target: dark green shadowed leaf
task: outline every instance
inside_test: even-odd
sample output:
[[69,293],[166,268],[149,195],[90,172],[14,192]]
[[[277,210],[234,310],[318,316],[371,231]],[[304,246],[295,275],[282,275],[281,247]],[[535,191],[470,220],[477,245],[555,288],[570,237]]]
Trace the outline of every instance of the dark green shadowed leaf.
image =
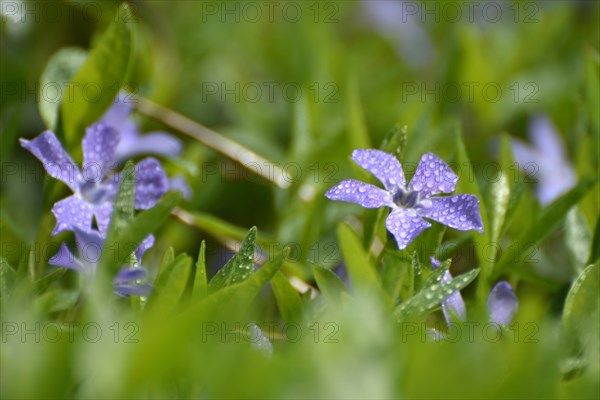
[[[421,318],[439,306],[441,301],[456,291],[466,287],[469,283],[473,281],[479,272],[478,268],[457,276],[448,282],[441,283],[441,275],[438,282],[426,287],[410,299],[400,304],[394,311],[394,313],[399,321],[403,321],[415,319],[416,320]],[[433,273],[438,273],[441,267]]]
[[249,231],[246,237],[241,244],[240,249],[217,273],[210,281],[208,285],[209,292],[213,292],[217,290],[235,283],[241,282],[248,278],[253,273],[254,267],[254,256],[256,245],[256,241],[257,227],[252,227]]
[[193,297],[194,301],[204,298],[208,294],[207,277],[205,255],[206,244],[204,240],[201,243],[200,247],[197,261],[195,265],[195,270],[193,290]]
[[66,273],[67,269],[65,268],[57,268],[55,269],[33,283],[33,293],[43,293],[51,284],[59,279]]
[[90,52],[85,62],[71,80],[74,86],[69,98],[63,100],[60,107],[65,137],[70,147],[79,142],[87,126],[96,121],[106,110],[110,106],[120,87],[125,81],[132,52],[132,34],[131,29],[132,13],[130,7],[124,2],[118,9],[115,19]]
[[4,257],[0,257],[0,297],[4,299],[10,295],[14,287],[16,280],[16,272],[9,264]]
[[326,268],[321,267],[317,265],[312,265],[312,268],[315,279],[319,289],[328,302],[337,303],[341,300],[343,293],[347,293],[347,289],[345,285],[334,272]]
[[407,125],[401,126],[397,123],[387,134],[380,147],[380,149],[397,157],[401,163],[403,162],[403,158],[406,146],[408,136],[407,132],[408,130]]
[[[55,131],[57,127],[59,108],[65,94],[69,95],[70,86],[64,85],[69,82],[77,82],[72,79],[73,77],[86,60],[88,53],[83,49],[75,47],[65,47],[60,49],[50,57],[42,73],[40,80],[40,88],[43,92],[38,95],[38,109],[41,117],[47,129]],[[72,101],[68,97],[66,101]]]
[[169,313],[173,311],[179,302],[187,285],[192,266],[192,260],[187,254],[180,254],[168,265],[156,279],[153,288],[152,293],[148,302],[148,307],[154,307],[156,313],[160,315],[162,313]]
[[271,281],[271,286],[280,312],[287,324],[288,323],[299,323],[302,321],[303,307],[302,301],[298,293],[290,283],[286,276],[282,272],[277,272]]

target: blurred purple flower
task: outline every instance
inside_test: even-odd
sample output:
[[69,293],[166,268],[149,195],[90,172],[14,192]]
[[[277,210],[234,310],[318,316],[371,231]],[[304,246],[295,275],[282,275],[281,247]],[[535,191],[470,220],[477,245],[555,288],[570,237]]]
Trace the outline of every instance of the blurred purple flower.
[[[121,91],[110,107],[99,121],[115,129],[119,134],[119,140],[114,153],[113,162],[118,165],[128,160],[133,157],[144,154],[152,154],[167,157],[176,157],[181,153],[182,147],[181,141],[169,133],[158,131],[149,132],[143,135],[139,133],[139,128],[136,122],[131,116],[133,99],[129,99],[127,93]],[[186,199],[191,197],[191,191],[184,177],[179,176],[172,178],[169,182],[169,190],[180,191]]]
[[[49,259],[49,264],[70,269],[81,273],[88,278],[93,278],[102,254],[104,240],[100,232],[93,230],[83,230],[78,227],[74,227],[73,230],[75,235],[78,257],[74,256],[67,245],[63,242],[60,247],[58,253]],[[148,296],[151,290],[151,286],[147,284],[141,284],[138,282],[146,278],[146,269],[139,267],[123,267],[114,279],[113,284],[115,293],[123,297],[131,295]],[[135,251],[136,258],[140,261],[143,254],[154,244],[154,238],[151,234],[141,243]]]
[[479,201],[476,196],[467,194],[439,197],[431,197],[440,193],[450,193],[454,191],[458,178],[447,164],[432,153],[423,154],[413,178],[407,186],[402,167],[395,157],[382,151],[371,149],[358,149],[353,152],[352,159],[360,166],[374,175],[384,186],[386,190],[352,179],[345,180],[328,190],[325,195],[328,199],[356,203],[366,208],[390,207],[392,210],[386,220],[386,226],[395,238],[399,249],[404,249],[424,230],[432,225],[422,218],[428,218],[459,230],[474,230],[484,232],[479,209]]
[[[53,231],[53,235],[76,227],[86,230],[92,229],[92,217],[95,217],[100,233],[104,236],[108,228],[112,211],[114,198],[118,189],[121,174],[108,176],[118,141],[118,132],[105,124],[97,123],[87,128],[82,144],[83,150],[83,169],[81,170],[64,149],[52,131],[45,131],[33,140],[20,139],[21,144],[41,161],[49,175],[64,182],[70,187],[74,194],[56,203],[52,210],[57,219],[57,223]],[[152,158],[146,158],[138,163],[135,168],[135,209],[151,209],[168,190],[168,179],[159,162]]]
[[136,121],[131,118],[133,100],[128,98],[127,92],[120,92],[113,104],[99,121],[109,126],[118,131],[120,138],[114,153],[113,161],[117,163],[122,163],[135,156],[145,154],[151,154],[168,157],[175,157],[182,151],[182,143],[174,136],[165,132],[159,131],[154,131],[141,135]]
[[487,300],[487,306],[490,319],[493,322],[500,325],[507,326],[511,323],[518,308],[518,300],[512,288],[508,282],[504,281],[500,281],[491,290]]
[[531,146],[517,139],[512,139],[512,147],[515,160],[522,170],[538,180],[536,194],[542,206],[548,204],[573,187],[576,182],[576,176],[573,168],[566,155],[560,135],[556,130],[547,116],[535,116],[529,122],[529,137],[534,146]]
[[[445,318],[448,324],[453,324],[455,316],[462,321],[466,321],[466,307],[459,290],[457,290],[441,302],[442,310]],[[430,257],[431,265],[434,270],[440,267],[441,262],[433,257]],[[452,277],[449,271],[446,271],[442,279],[442,283],[451,282]]]

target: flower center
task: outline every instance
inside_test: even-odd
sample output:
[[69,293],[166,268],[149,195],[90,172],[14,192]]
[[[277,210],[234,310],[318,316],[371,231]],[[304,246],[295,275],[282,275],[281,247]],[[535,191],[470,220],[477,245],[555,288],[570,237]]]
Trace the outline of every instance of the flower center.
[[80,193],[83,199],[92,204],[97,204],[103,201],[106,195],[106,189],[102,187],[101,183],[90,180],[84,180],[79,186]]
[[394,203],[400,207],[407,208],[415,208],[419,201],[419,193],[415,191],[406,191],[399,189],[395,194],[393,199]]

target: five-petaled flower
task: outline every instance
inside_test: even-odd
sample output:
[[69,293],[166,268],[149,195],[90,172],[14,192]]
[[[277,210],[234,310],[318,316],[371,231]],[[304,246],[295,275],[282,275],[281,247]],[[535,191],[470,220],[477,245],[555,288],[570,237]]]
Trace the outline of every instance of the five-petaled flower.
[[374,175],[384,186],[385,190],[372,185],[351,179],[345,180],[328,190],[325,195],[328,199],[356,203],[366,208],[390,207],[392,210],[386,220],[386,228],[392,233],[400,249],[404,249],[424,230],[432,225],[422,218],[428,218],[459,230],[476,230],[483,233],[483,226],[480,214],[478,198],[474,195],[462,194],[453,196],[431,197],[441,193],[452,193],[455,189],[458,177],[446,163],[432,153],[423,154],[413,178],[407,186],[403,170],[399,162],[394,156],[379,150],[371,149],[356,149],[351,158],[360,166]]
[[[97,266],[100,260],[104,243],[104,239],[98,231],[94,230],[84,230],[78,227],[73,227],[78,256],[73,255],[66,243],[62,243],[57,254],[50,258],[49,264],[59,267],[62,267],[76,271],[82,274],[84,280],[91,282],[96,272]],[[147,273],[145,269],[141,267],[135,267],[123,266],[113,280],[113,289],[116,294],[122,297],[134,295],[141,296],[148,296],[151,291],[151,286],[140,282],[146,278]],[[140,260],[143,254],[154,244],[154,240],[153,236],[148,236],[135,250],[136,259]]]
[[[116,130],[103,123],[97,123],[88,127],[82,142],[83,152],[83,166],[82,171],[65,150],[52,131],[45,131],[33,140],[20,139],[21,145],[35,155],[43,164],[49,175],[61,180],[71,188],[74,194],[56,203],[52,210],[57,219],[57,223],[53,231],[53,236],[65,230],[71,230],[75,227],[85,230],[91,229],[93,216],[103,237],[107,231],[113,207],[113,203],[122,174],[110,175],[116,149],[119,142],[119,135]],[[151,209],[170,188],[167,176],[159,162],[153,158],[145,158],[135,166],[135,209]]]

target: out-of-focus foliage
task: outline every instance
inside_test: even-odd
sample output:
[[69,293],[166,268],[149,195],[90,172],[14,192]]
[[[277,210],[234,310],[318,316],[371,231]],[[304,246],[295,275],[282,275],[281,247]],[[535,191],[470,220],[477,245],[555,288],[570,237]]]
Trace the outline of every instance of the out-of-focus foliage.
[[[1,185],[0,206],[1,398],[67,397],[346,398],[591,398],[599,396],[598,292],[600,96],[600,8],[595,1],[411,2],[292,2],[132,1],[128,6],[110,1],[43,2],[1,1]],[[169,193],[153,208],[134,215],[126,197],[128,181],[122,185],[110,231],[92,289],[83,291],[78,274],[47,265],[62,241],[74,242],[70,232],[50,237],[55,220],[49,209],[68,191],[63,184],[46,176],[40,164],[18,146],[18,140],[52,128],[76,152],[87,125],[103,114],[121,88],[130,91],[137,107],[146,98],[208,127],[265,158],[269,163],[241,165],[173,127],[170,121],[139,109],[136,116],[144,130],[167,130],[185,142],[180,158],[160,160],[169,173],[185,175],[194,194],[188,200]],[[355,205],[327,201],[322,193],[345,177],[378,183],[349,159],[353,148],[380,148],[400,158],[410,179],[422,154],[431,151],[447,161],[459,177],[457,193],[474,193],[480,198],[485,234],[447,229],[436,223],[401,252],[385,229],[386,210],[364,210]],[[511,140],[528,141],[531,118],[545,114],[555,127],[578,184],[545,207],[535,197],[537,165],[516,165]],[[154,293],[148,298],[121,299],[112,294],[110,281],[119,266],[137,261],[150,270]],[[521,307],[509,327],[490,325],[484,306],[489,289],[501,278],[514,287]],[[467,321],[446,326],[438,307],[440,297],[459,287],[467,305]],[[157,241],[142,260],[131,260],[131,250],[151,232]],[[279,173],[290,187],[278,187],[263,176]],[[451,260],[432,273],[428,257]],[[441,284],[439,279],[448,267],[455,279]]]

